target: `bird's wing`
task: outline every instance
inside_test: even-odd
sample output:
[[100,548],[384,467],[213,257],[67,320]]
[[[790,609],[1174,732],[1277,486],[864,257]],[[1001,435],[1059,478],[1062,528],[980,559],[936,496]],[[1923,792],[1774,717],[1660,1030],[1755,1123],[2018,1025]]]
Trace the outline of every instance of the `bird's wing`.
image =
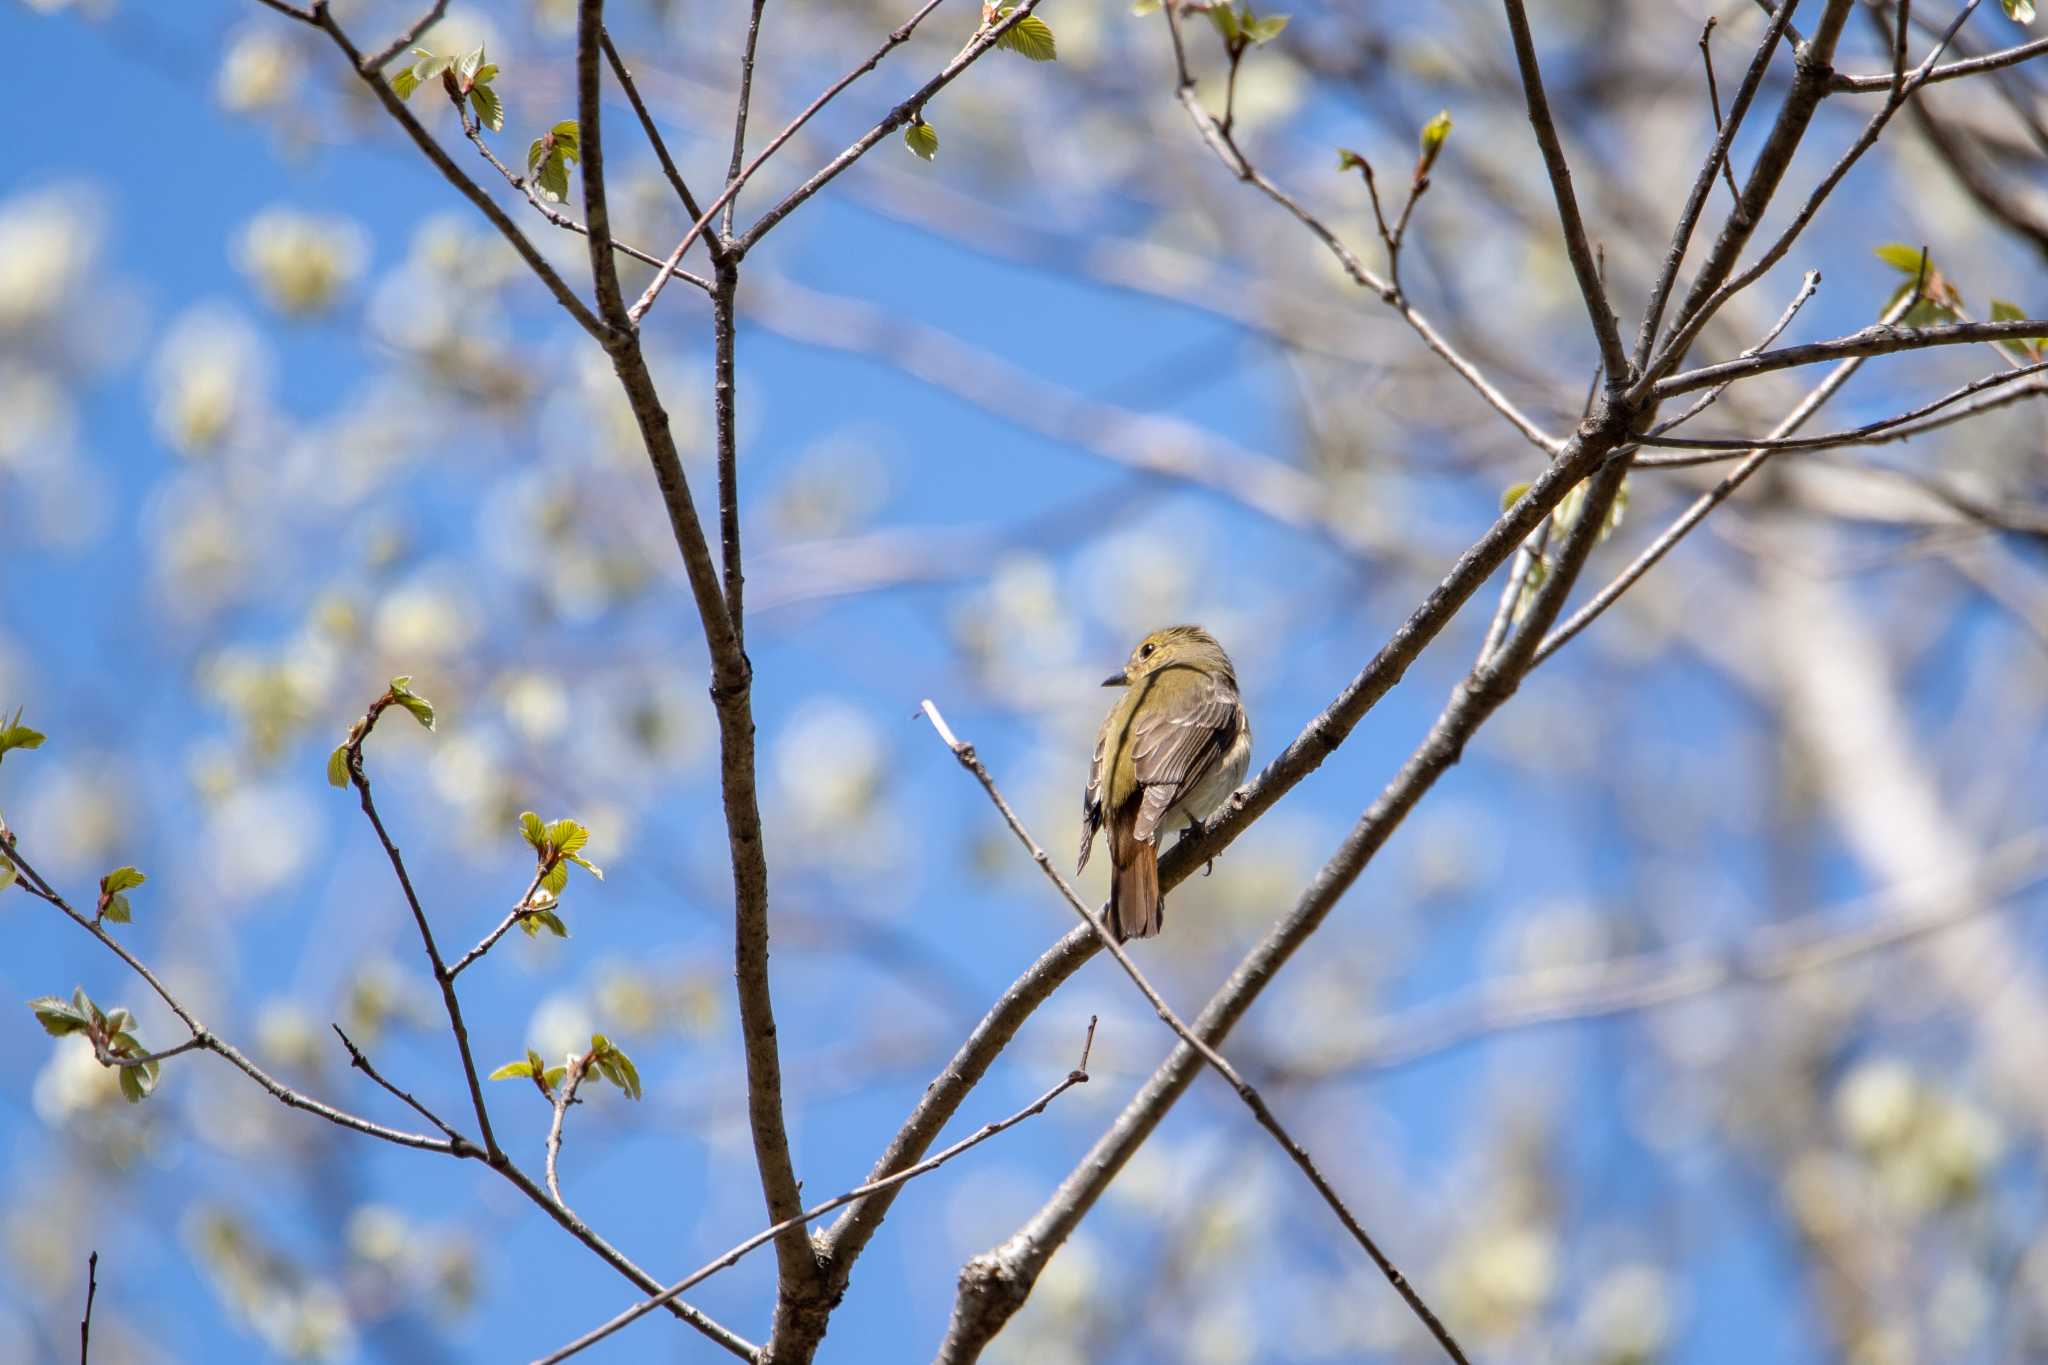
[[1107,720],[1099,733],[1092,760],[1089,779],[1084,795],[1083,818],[1080,847],[1076,870],[1077,877],[1085,870],[1095,837],[1103,822],[1102,794],[1105,781],[1105,759],[1111,727]]
[[1203,686],[1178,688],[1175,695],[1140,707],[1132,728],[1132,756],[1143,797],[1133,834],[1138,840],[1151,840],[1165,815],[1187,791],[1199,785],[1229,749],[1237,729],[1240,703],[1232,689],[1218,678],[1202,674]]

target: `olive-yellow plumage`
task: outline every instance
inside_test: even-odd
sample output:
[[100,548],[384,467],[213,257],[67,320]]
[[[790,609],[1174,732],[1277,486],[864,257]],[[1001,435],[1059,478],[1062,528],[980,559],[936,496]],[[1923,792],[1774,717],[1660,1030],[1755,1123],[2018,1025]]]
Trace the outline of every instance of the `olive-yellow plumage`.
[[1099,731],[1086,793],[1078,872],[1086,866],[1097,831],[1107,827],[1112,870],[1109,925],[1120,939],[1155,935],[1163,925],[1163,901],[1157,870],[1158,837],[1164,830],[1202,823],[1242,781],[1248,766],[1251,738],[1231,660],[1212,635],[1198,626],[1175,626],[1149,633],[1134,649],[1124,670],[1103,683],[1126,688]]

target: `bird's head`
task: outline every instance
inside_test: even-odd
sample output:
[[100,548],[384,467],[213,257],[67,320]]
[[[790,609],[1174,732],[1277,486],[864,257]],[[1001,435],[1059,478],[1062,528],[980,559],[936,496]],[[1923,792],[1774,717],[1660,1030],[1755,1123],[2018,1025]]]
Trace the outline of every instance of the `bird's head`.
[[1129,686],[1160,670],[1176,666],[1197,668],[1206,672],[1220,673],[1235,688],[1234,671],[1228,656],[1216,639],[1203,628],[1192,625],[1179,625],[1156,630],[1146,635],[1133,650],[1123,670],[1103,680],[1103,686]]

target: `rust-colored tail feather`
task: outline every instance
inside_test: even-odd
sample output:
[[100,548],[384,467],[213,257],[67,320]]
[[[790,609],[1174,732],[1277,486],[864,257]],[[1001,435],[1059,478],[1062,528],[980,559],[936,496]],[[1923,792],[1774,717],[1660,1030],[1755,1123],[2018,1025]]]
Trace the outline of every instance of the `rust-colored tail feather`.
[[1110,902],[1109,926],[1120,941],[1158,934],[1163,926],[1163,900],[1160,888],[1156,845],[1148,840],[1126,839],[1112,846],[1114,868]]

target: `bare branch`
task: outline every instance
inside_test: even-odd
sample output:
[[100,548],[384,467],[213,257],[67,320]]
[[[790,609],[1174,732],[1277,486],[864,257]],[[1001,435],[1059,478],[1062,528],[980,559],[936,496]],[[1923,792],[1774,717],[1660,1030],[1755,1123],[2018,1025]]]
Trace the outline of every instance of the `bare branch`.
[[1068,1075],[1030,1104],[1006,1118],[986,1124],[967,1137],[927,1159],[884,1178],[866,1183],[806,1210],[787,1223],[774,1225],[737,1245],[656,1296],[629,1309],[557,1351],[536,1361],[534,1365],[555,1365],[617,1331],[721,1269],[728,1268],[745,1255],[787,1230],[790,1225],[802,1226],[841,1206],[896,1188],[913,1179],[934,1170],[990,1138],[1042,1113],[1060,1094],[1089,1080],[1087,1068],[1098,1019],[1091,1015],[1079,1063]]
[[[661,167],[685,210],[694,221],[701,211],[657,127],[639,91],[638,87],[606,31],[600,31],[600,40],[605,55],[615,76],[626,96]],[[716,233],[706,239],[707,250],[715,262],[724,260],[726,253],[723,241]],[[661,265],[660,261],[650,256],[645,258],[650,264]],[[682,278],[694,280],[698,278],[678,271]]]
[[[1698,44],[1701,53],[1717,139],[1716,151],[1710,155],[1710,161],[1718,161],[1720,170],[1735,205],[1739,206],[1741,198],[1726,151],[1726,144],[1722,139],[1733,137],[1723,120],[1710,42],[1712,33],[1718,22],[1717,16],[1710,15],[1704,24]],[[1686,234],[1689,241],[1690,230]]]
[[89,1254],[88,1269],[88,1285],[84,1310],[79,1329],[80,1348],[79,1357],[80,1365],[88,1365],[91,1317],[97,1288],[96,1274],[98,1257],[95,1249]]
[[1580,289],[1611,387],[1627,383],[1633,371],[1620,341],[1617,318],[1609,304],[1573,189],[1571,174],[1548,104],[1522,0],[1503,0],[1532,127],[1550,180],[1567,251]]
[[330,1024],[349,1055],[352,1068],[363,1071],[373,1081],[406,1104],[440,1130],[449,1138],[457,1156],[475,1155],[473,1145],[460,1133],[427,1108],[410,1093],[399,1088],[379,1073],[364,1054],[337,1024]]
[[533,899],[544,873],[536,873],[520,900],[508,914],[471,949],[450,966],[449,975],[452,980],[474,962],[486,954],[513,926],[531,918],[539,908],[534,905]]
[[[753,0],[741,60],[740,79],[733,125],[732,149],[726,183],[732,184],[738,180],[743,166],[747,125],[750,108],[755,61],[762,18],[766,0]],[[727,197],[721,224],[721,235],[728,237],[732,234],[738,194],[736,189]]]
[[1005,822],[1067,903],[1079,914],[1149,1002],[1160,1019],[1230,1085],[1258,1121],[1302,1171],[1316,1191],[1451,1360],[1466,1365],[1468,1361],[1455,1339],[1419,1294],[1357,1220],[1303,1146],[1282,1126],[1262,1097],[1223,1056],[1181,1021],[1143,974],[1099,916],[1080,899],[1016,815],[973,748],[956,738],[929,698],[920,707],[956,759],[979,781]]
[[[1818,288],[1821,278],[1819,270],[1810,270],[1804,276],[1799,291],[1767,332],[1752,346],[1740,353],[1742,359],[1761,354],[1785,329]],[[1650,429],[1649,435],[1660,436],[1689,421],[1717,401],[1729,386],[1724,383],[1705,392],[1680,414],[1662,421]]]
[[2048,334],[2048,319],[2019,319],[1999,322],[1975,322],[1906,327],[1880,322],[1847,336],[1775,350],[1702,367],[1657,381],[1651,391],[1659,399],[1769,372],[1845,358],[1875,356],[1949,345],[2029,339]]
[[[2019,64],[2048,52],[2048,37],[2009,47],[1984,55],[1937,66],[1927,74],[1926,83],[1936,83],[1970,76]],[[1887,92],[1894,88],[1892,74],[1861,77],[1838,73],[1833,78],[1831,89],[1842,92],[1865,93]]]
[[[579,150],[589,253],[599,314],[615,333],[629,332],[636,321],[627,316],[612,248],[601,120],[600,36],[603,30],[603,0],[579,0],[576,57],[576,88],[579,131]],[[663,267],[655,280],[665,283],[676,262]]]
[[2007,370],[1975,380],[1914,409],[1853,428],[1820,436],[1803,438],[1717,439],[1647,435],[1637,438],[1638,445],[1723,453],[1701,457],[1645,457],[1637,460],[1638,467],[1686,466],[1712,462],[1763,449],[1779,451],[1814,450],[1851,445],[1878,444],[1904,438],[1899,429],[1906,424],[1988,390],[1999,389],[2048,370],[2048,362],[2035,362],[2014,370]]
[[421,40],[427,30],[443,18],[449,0],[434,0],[432,6],[403,33],[380,52],[366,59],[361,65],[361,69],[368,72],[381,72],[383,67]]
[[561,1195],[558,1180],[558,1162],[565,1116],[569,1106],[577,1102],[576,1095],[594,1060],[595,1053],[587,1053],[570,1060],[561,1090],[553,1098],[553,1113],[545,1148],[544,1174],[549,1193],[559,1207],[568,1208]]

